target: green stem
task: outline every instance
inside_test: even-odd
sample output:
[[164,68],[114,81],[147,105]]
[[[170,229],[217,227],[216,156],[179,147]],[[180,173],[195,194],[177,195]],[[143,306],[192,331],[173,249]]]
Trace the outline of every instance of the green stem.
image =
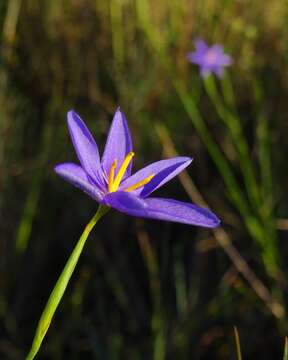
[[39,321],[35,334],[31,349],[29,353],[26,358],[26,360],[33,360],[39,350],[43,340],[52,320],[54,314],[63,296],[69,281],[72,275],[82,251],[86,241],[91,231],[96,224],[100,219],[109,209],[108,207],[100,205],[96,213],[87,225],[84,230],[76,245],[65,266],[60,276],[57,281],[55,286],[49,298]]
[[244,182],[246,187],[246,191],[250,199],[251,204],[255,206],[256,205],[258,210],[261,205],[261,198],[260,193],[252,163],[248,145],[245,139],[241,126],[241,122],[237,115],[227,108],[222,101],[217,89],[214,78],[213,76],[209,76],[204,80],[204,84],[206,91],[212,102],[220,118],[227,127],[229,131],[234,146],[238,154],[239,161],[243,176]]

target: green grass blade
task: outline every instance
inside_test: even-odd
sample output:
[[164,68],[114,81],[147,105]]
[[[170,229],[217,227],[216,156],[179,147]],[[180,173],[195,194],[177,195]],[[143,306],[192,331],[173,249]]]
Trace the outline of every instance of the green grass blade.
[[230,134],[230,136],[234,146],[238,153],[239,161],[245,185],[246,185],[246,191],[249,196],[252,206],[256,205],[258,208],[261,204],[261,201],[259,187],[256,180],[256,176],[254,171],[250,153],[247,142],[243,133],[241,125],[241,120],[235,115],[235,111],[236,110],[232,111],[225,106],[218,92],[215,81],[214,76],[210,76],[204,79],[204,84],[206,91],[212,102],[220,118],[226,126]]
[[267,196],[269,202],[273,203],[274,199],[270,197],[274,194],[271,158],[271,134],[270,123],[266,113],[267,111],[265,100],[263,92],[263,88],[257,79],[253,79],[252,86],[253,84],[253,89],[255,106],[257,110],[256,116],[257,124],[257,128],[256,128],[259,152],[259,163],[261,175],[261,179],[263,184],[263,197],[266,201],[267,205]]
[[284,349],[283,360],[288,360],[288,339],[286,336],[285,338],[285,342]]
[[33,360],[40,348],[43,340],[52,320],[54,314],[63,296],[69,281],[72,275],[82,251],[86,241],[91,231],[101,217],[107,212],[109,208],[105,207],[99,206],[98,211],[90,221],[85,228],[75,247],[66,264],[48,300],[38,324],[32,345],[31,349],[28,355],[27,354],[26,360]]
[[193,124],[198,132],[210,155],[214,161],[218,168],[218,169],[224,180],[232,200],[242,214],[245,215],[249,214],[250,210],[234,175],[229,164],[219,148],[212,138],[208,128],[204,122],[200,113],[193,99],[185,87],[184,84],[179,81],[175,80],[174,83],[175,89],[183,105]]
[[51,123],[51,121],[55,115],[55,111],[47,111],[47,119],[45,116],[45,124],[41,136],[41,141],[39,153],[35,161],[35,166],[23,211],[16,236],[15,249],[18,254],[24,253],[27,248],[31,234],[34,220],[37,212],[37,208],[45,179],[47,174],[45,171],[50,155],[51,148],[50,144],[52,143],[54,134],[54,128]]
[[242,355],[241,350],[240,339],[237,327],[236,326],[232,327],[234,328],[234,334],[236,346],[237,356],[237,360],[242,360]]
[[112,46],[114,59],[116,63],[118,66],[123,64],[125,51],[124,50],[125,46],[124,45],[124,36],[122,18],[122,3],[117,0],[111,0],[110,3],[110,12],[111,24]]

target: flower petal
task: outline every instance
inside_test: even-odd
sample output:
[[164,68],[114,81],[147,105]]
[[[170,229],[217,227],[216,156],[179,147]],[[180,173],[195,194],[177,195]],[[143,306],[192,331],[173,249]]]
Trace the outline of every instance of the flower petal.
[[216,215],[209,210],[198,206],[191,203],[183,202],[172,199],[150,198],[145,199],[145,200],[154,218],[161,220],[165,220],[183,223],[194,225],[214,228],[220,224],[220,221]]
[[212,46],[211,46],[209,51],[213,53],[214,55],[214,65],[223,66],[228,66],[232,64],[232,58],[231,56],[224,53],[224,50],[222,45],[216,44]]
[[198,65],[202,63],[203,62],[204,54],[200,53],[200,54],[196,52],[189,52],[187,55],[188,62],[189,60],[191,63],[198,64]]
[[68,127],[73,144],[79,160],[82,166],[90,177],[94,179],[99,179],[100,161],[99,154],[97,145],[92,136],[90,132],[80,117],[73,111],[69,111],[67,115]]
[[86,173],[82,168],[82,167],[76,164],[72,163],[64,163],[62,164],[58,164],[54,169],[57,174],[73,185],[79,188],[90,196],[94,199],[99,202],[102,200],[103,196],[100,190],[97,186],[91,184]]
[[219,44],[215,44],[213,45],[208,49],[211,51],[213,51],[213,53],[221,56],[223,54],[224,50],[223,45]]
[[193,63],[201,65],[200,64],[202,63],[205,56],[205,55],[209,49],[209,48],[205,42],[203,40],[199,39],[195,41],[195,47],[197,49],[193,52],[189,52],[187,55],[188,60]]
[[[132,142],[130,133],[125,116],[118,107],[114,116],[105,147],[101,163],[104,170],[108,176],[110,171],[111,165],[116,158],[117,160],[116,174],[119,169],[127,154],[132,151]],[[123,179],[131,174],[132,161],[131,161],[125,173]]]
[[233,61],[231,56],[230,56],[226,54],[222,54],[221,57],[221,62],[222,66],[227,66],[231,65]]
[[192,159],[188,157],[175,157],[173,158],[159,161],[151,164],[145,167],[134,174],[122,182],[118,190],[124,190],[133,185],[153,174],[156,174],[149,183],[138,189],[133,191],[133,193],[142,197],[146,197],[152,192],[167,182],[174,177],[191,163]]
[[201,53],[205,53],[208,49],[209,48],[205,41],[201,39],[197,39],[195,42],[195,47],[197,52]]
[[119,191],[107,194],[104,199],[105,204],[129,215],[146,218],[150,218],[194,225],[213,228],[218,226],[220,224],[220,220],[210,211],[192,204],[169,199],[153,198],[142,199],[132,193]]

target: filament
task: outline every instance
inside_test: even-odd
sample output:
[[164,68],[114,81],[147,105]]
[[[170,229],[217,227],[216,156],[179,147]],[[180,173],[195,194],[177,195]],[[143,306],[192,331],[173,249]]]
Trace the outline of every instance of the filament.
[[150,175],[144,179],[132,185],[126,189],[125,190],[126,192],[130,192],[139,188],[145,185],[151,181],[151,180],[155,175],[156,174],[152,174]]
[[114,179],[115,169],[117,165],[117,159],[115,159],[112,164],[110,169],[108,181],[108,188],[109,192],[113,192],[114,190],[113,191],[114,185]]
[[124,175],[126,170],[130,163],[134,155],[135,155],[134,152],[129,152],[126,156],[113,182],[112,188],[113,190],[111,191],[115,191],[117,190]]

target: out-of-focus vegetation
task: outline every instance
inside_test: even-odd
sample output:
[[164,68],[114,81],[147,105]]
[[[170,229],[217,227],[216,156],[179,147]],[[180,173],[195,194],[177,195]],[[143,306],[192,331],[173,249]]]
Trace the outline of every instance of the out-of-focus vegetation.
[[[159,191],[158,195],[209,205],[223,221],[223,226],[215,232],[177,224],[137,219],[111,212],[98,225],[90,238],[75,274],[48,333],[39,359],[218,359],[237,358],[232,331],[235,324],[240,334],[242,355],[245,360],[261,355],[262,359],[281,358],[287,327],[287,261],[288,199],[287,195],[288,111],[288,15],[286,2],[279,0],[274,1],[106,0],[45,0],[7,0],[0,3],[1,44],[0,73],[0,344],[0,359],[23,359],[31,343],[37,322],[49,294],[83,228],[96,210],[98,204],[54,175],[53,167],[56,163],[75,159],[65,123],[66,112],[72,107],[84,118],[102,148],[114,110],[119,104],[127,116],[134,138],[136,167],[177,153],[194,157],[194,162],[182,176]],[[211,43],[222,43],[235,61],[222,80],[200,78],[197,67],[187,62],[186,54],[193,49],[193,40],[200,37]]]

